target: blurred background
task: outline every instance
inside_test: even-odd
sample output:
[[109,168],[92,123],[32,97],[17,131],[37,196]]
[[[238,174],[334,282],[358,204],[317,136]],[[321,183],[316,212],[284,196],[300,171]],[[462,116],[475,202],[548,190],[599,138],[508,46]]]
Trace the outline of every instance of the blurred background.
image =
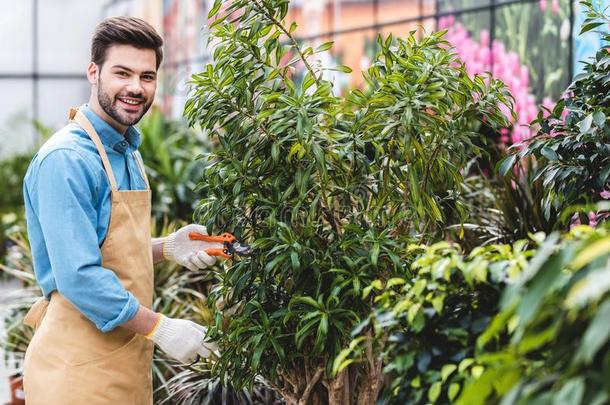
[[[156,27],[165,40],[165,57],[161,70],[155,110],[141,124],[144,140],[142,151],[153,183],[155,220],[160,230],[169,218],[188,220],[197,199],[192,190],[200,172],[194,157],[210,147],[208,140],[185,126],[181,118],[191,74],[200,71],[210,59],[206,32],[207,14],[214,0],[0,0],[0,247],[0,267],[15,277],[0,276],[0,320],[0,333],[4,330],[9,337],[0,347],[8,345],[14,353],[22,353],[28,341],[19,341],[20,317],[27,309],[27,300],[14,305],[24,286],[30,288],[28,298],[36,296],[24,227],[21,182],[30,159],[45,138],[65,124],[67,108],[87,102],[90,89],[84,73],[90,57],[90,38],[96,24],[107,16],[128,15],[143,18]],[[583,15],[577,0],[293,0],[287,19],[298,23],[297,36],[314,47],[324,42],[334,41],[334,47],[322,56],[322,65],[349,65],[353,73],[334,73],[335,90],[340,93],[362,84],[361,70],[366,68],[375,52],[376,35],[406,36],[413,30],[419,35],[439,29],[448,29],[447,38],[455,47],[470,73],[490,72],[507,84],[515,98],[515,126],[503,135],[505,144],[515,143],[532,135],[526,125],[536,116],[538,105],[552,106],[580,69],[579,61],[590,57],[600,46],[598,34],[578,35]],[[10,392],[6,378],[21,366],[18,359],[13,362],[0,362],[0,404],[8,401]]]
[[[578,62],[597,46],[595,34],[576,40],[581,14],[576,0],[293,0],[288,18],[299,23],[298,36],[314,44],[331,40],[336,42],[323,63],[347,64],[355,72],[336,78],[337,86],[344,89],[362,82],[359,68],[367,66],[377,33],[405,36],[412,30],[429,31],[442,28],[449,29],[449,37],[472,72],[491,71],[508,84],[518,100],[517,112],[522,122],[529,122],[537,103],[552,104],[579,68]],[[79,104],[88,99],[89,88],[84,74],[89,57],[90,36],[97,22],[107,16],[130,15],[141,17],[156,27],[166,40],[165,53],[157,104],[166,116],[175,118],[181,115],[187,91],[186,83],[191,73],[200,69],[210,58],[206,48],[206,17],[213,0],[19,0],[0,0],[0,95],[0,157],[25,151],[35,146],[40,139],[40,132],[32,123],[37,122],[48,129],[56,129],[63,125],[67,108]]]

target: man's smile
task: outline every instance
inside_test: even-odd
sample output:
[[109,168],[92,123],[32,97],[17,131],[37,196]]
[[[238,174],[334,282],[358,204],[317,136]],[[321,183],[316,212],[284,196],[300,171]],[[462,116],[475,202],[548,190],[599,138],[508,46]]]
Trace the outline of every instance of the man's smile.
[[129,111],[137,111],[141,108],[139,107],[145,103],[145,101],[144,100],[140,98],[122,97],[117,97],[117,99],[120,103],[123,108]]

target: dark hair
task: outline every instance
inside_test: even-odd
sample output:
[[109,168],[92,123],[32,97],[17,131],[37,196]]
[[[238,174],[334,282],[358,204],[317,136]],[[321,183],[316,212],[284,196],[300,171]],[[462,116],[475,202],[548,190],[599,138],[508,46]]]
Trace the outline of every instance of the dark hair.
[[163,53],[161,48],[163,44],[163,40],[152,26],[144,20],[133,17],[112,17],[105,19],[97,25],[93,35],[91,49],[91,61],[100,66],[105,62],[107,49],[115,44],[130,45],[140,49],[154,49],[156,56],[156,67],[158,68],[163,58]]

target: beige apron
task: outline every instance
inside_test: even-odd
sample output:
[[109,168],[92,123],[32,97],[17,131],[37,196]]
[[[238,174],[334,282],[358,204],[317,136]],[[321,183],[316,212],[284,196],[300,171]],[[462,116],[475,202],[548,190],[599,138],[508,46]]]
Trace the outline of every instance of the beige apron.
[[[36,331],[26,353],[24,363],[24,387],[27,405],[116,405],[152,405],[152,373],[151,368],[153,345],[150,341],[121,327],[104,334],[65,298],[55,291],[49,300],[42,299],[33,305],[24,322],[35,327]],[[112,209],[108,232],[101,248],[102,266],[114,271],[126,289],[135,295],[142,305],[151,308],[153,291],[153,264],[151,244],[151,192],[149,186],[147,190],[119,191],[110,163],[96,131],[83,113],[71,108],[70,118],[83,128],[95,144],[100,155],[111,186]],[[138,160],[139,167],[148,184],[142,163]]]

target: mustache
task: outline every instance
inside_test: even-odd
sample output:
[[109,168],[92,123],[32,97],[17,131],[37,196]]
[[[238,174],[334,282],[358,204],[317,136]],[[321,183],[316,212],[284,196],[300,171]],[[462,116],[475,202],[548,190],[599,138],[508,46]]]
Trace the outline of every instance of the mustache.
[[135,99],[144,100],[145,100],[145,96],[144,98],[143,94],[133,93],[127,93],[125,94],[120,94],[116,96],[116,98],[123,97],[127,97]]

